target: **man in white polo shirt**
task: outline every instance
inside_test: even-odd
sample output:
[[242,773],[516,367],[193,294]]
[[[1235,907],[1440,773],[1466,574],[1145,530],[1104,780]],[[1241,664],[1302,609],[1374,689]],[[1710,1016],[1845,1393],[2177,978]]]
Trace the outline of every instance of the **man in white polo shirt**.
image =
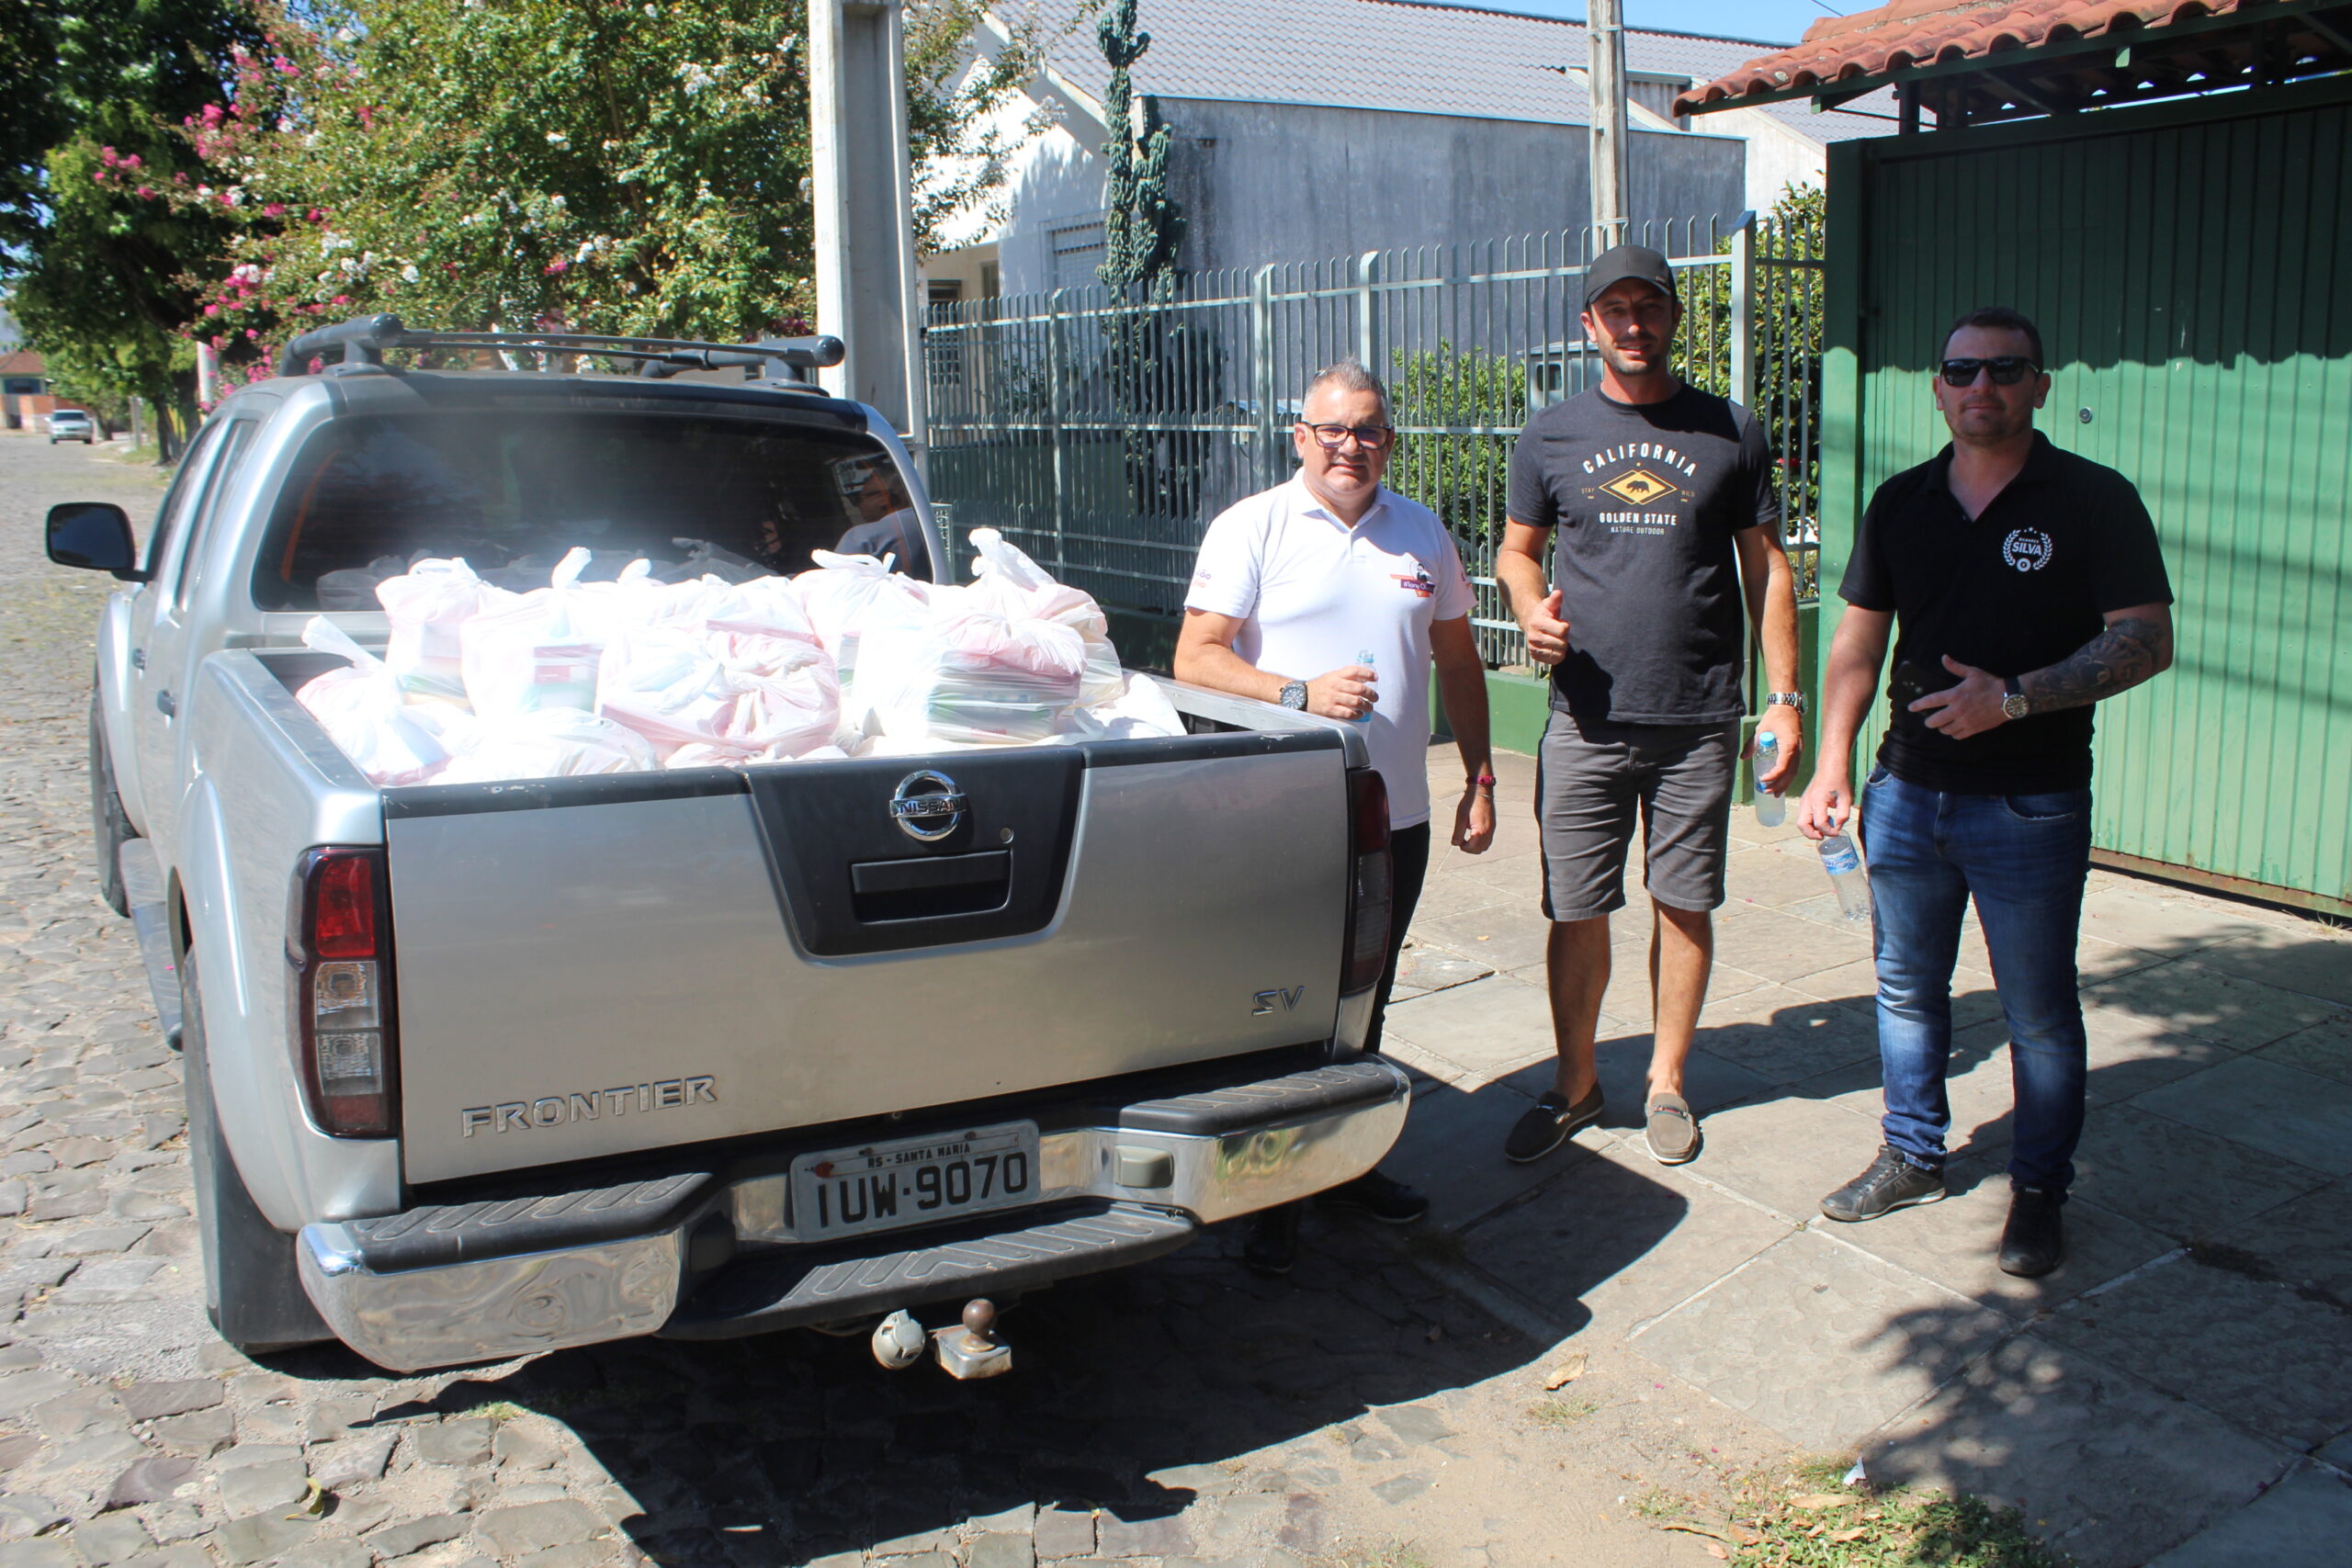
[[[1367,369],[1349,360],[1322,370],[1310,382],[1293,436],[1301,468],[1291,481],[1238,503],[1213,521],[1199,552],[1173,662],[1177,679],[1367,726],[1366,744],[1387,789],[1396,873],[1388,964],[1378,986],[1365,1049],[1376,1052],[1383,1036],[1385,1002],[1430,852],[1429,675],[1433,662],[1466,776],[1450,841],[1472,854],[1491,843],[1494,821],[1485,671],[1468,620],[1474,598],[1453,539],[1434,513],[1380,485],[1396,439],[1385,389]],[[1409,1224],[1427,1213],[1426,1198],[1376,1170],[1322,1195],[1321,1201],[1356,1209],[1387,1224]],[[1264,1215],[1244,1254],[1261,1271],[1287,1272],[1295,1254],[1295,1208]]]

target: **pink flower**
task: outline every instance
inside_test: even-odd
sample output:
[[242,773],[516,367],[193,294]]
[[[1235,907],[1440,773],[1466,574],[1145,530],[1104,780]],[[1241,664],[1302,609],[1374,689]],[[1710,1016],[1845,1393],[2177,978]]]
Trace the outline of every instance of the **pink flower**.
[[272,63],[275,69],[282,75],[290,77],[300,74],[299,69],[289,61],[281,56],[273,59]]
[[224,118],[224,111],[220,104],[207,104],[201,112],[201,116],[207,126],[218,126]]
[[152,199],[154,194],[151,186],[141,186],[136,188],[135,194],[141,199]]
[[555,275],[562,273],[568,269],[569,262],[563,259],[559,258],[547,265],[543,270],[544,275]]
[[142,161],[140,155],[130,154],[123,158],[122,163],[123,166],[133,169],[142,167]]
[[347,306],[350,302],[350,297],[346,295],[337,295],[333,298],[332,303],[337,306]]
[[284,203],[270,203],[266,205],[263,210],[265,217],[275,218],[282,216],[287,209]]
[[205,307],[205,315],[217,317],[220,312],[220,309],[218,303],[209,304]]
[[323,209],[313,208],[309,209],[308,216],[309,220],[315,223],[323,221],[326,216]]
[[244,334],[248,340],[257,341],[260,335],[257,329],[247,328]]

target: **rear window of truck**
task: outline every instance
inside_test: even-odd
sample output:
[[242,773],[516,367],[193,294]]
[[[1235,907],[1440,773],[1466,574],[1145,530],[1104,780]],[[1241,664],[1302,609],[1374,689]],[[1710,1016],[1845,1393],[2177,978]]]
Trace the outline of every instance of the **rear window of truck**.
[[322,426],[307,441],[281,491],[254,569],[254,603],[273,611],[376,610],[374,584],[426,558],[461,557],[487,580],[518,591],[546,585],[550,569],[573,546],[594,552],[587,580],[609,579],[635,558],[650,558],[655,577],[673,581],[711,570],[730,578],[800,571],[876,510],[908,503],[888,450],[864,433],[705,414],[480,410],[345,418]]

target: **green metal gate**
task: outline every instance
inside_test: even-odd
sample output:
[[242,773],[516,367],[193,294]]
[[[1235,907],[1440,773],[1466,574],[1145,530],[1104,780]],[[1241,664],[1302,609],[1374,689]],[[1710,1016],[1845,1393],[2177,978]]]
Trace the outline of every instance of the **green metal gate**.
[[2095,841],[2108,861],[2345,914],[2352,908],[2352,81],[2336,80],[2140,108],[2080,113],[1983,130],[1849,141],[1832,148],[1829,191],[1830,317],[1825,377],[1823,583],[1833,599],[1862,504],[1884,478],[1934,455],[1948,438],[1928,389],[1947,323],[1973,305],[2014,304],[2041,326],[2054,387],[2040,423],[2052,441],[2132,477],[2154,514],[2175,587],[2177,659],[2170,673],[2099,707]]

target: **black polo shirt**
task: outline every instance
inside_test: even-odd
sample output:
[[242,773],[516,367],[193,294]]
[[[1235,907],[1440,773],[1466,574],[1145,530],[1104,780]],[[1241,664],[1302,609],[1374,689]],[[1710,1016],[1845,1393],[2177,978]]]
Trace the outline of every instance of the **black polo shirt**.
[[[1958,683],[1941,665],[1943,655],[2007,678],[2044,668],[2071,655],[2103,630],[2105,614],[2140,604],[2172,603],[2170,587],[2151,518],[2132,484],[2117,471],[2059,449],[2038,431],[2024,469],[1972,521],[1948,488],[1952,449],[1882,484],[1864,514],[1839,592],[1849,604],[1897,616],[1892,670],[1909,662],[1927,672],[1928,692]],[[1965,739],[1950,739],[1891,700],[1890,722],[1878,759],[1897,777],[1924,788],[1970,794],[2036,794],[2086,787],[2092,776],[2093,711],[2089,705],[2007,722]]]

